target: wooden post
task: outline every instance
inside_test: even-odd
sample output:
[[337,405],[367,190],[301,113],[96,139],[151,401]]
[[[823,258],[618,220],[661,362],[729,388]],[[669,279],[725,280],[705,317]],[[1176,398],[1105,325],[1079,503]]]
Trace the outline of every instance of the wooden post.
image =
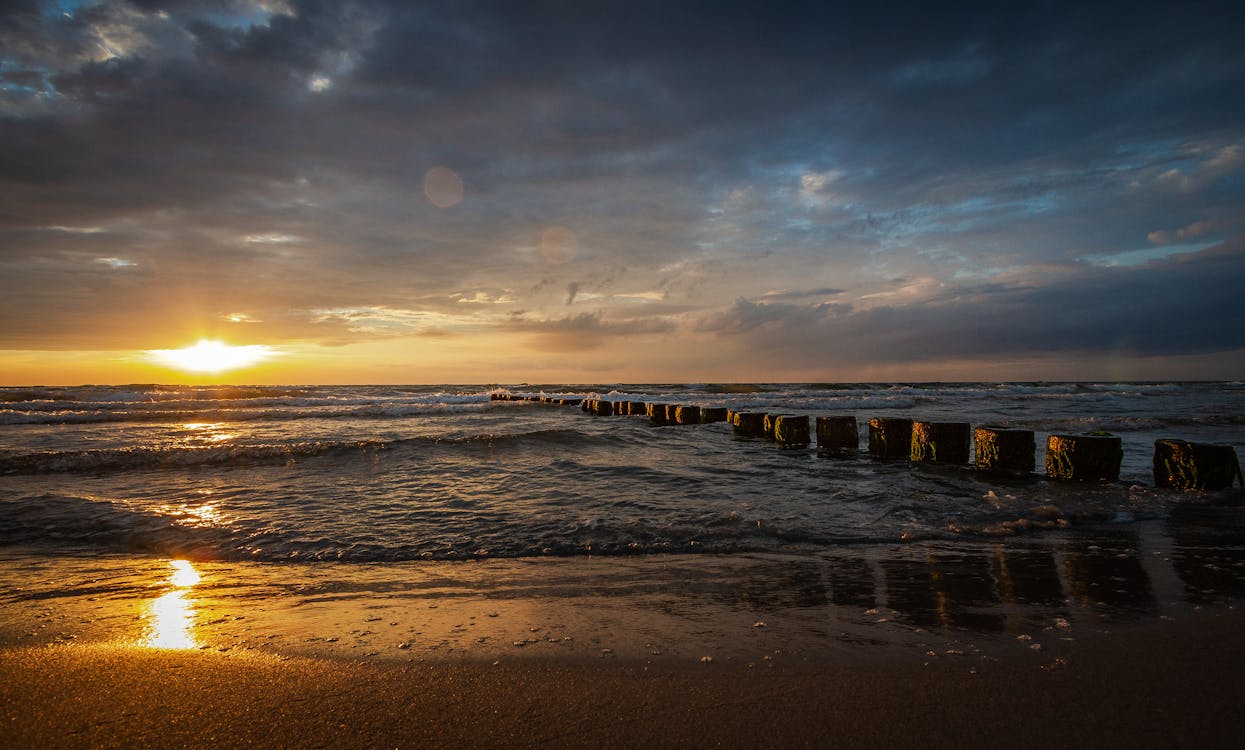
[[701,407],[701,422],[704,424],[722,422],[727,421],[727,409],[723,407]]
[[815,420],[818,449],[821,454],[855,454],[859,447],[859,434],[855,416],[820,416]]
[[612,416],[615,412],[615,407],[614,402],[605,400],[597,400],[594,405],[594,409],[593,413],[597,416]]
[[736,436],[751,437],[765,437],[765,423],[766,414],[757,412],[734,412],[733,431]]
[[646,407],[651,426],[664,426],[669,424],[666,418],[666,404],[658,403],[647,403]]
[[[1160,439],[1155,442],[1153,469],[1156,486],[1182,489],[1217,490],[1230,488],[1242,475],[1238,458],[1232,446],[1191,442],[1175,439]],[[1241,487],[1245,492],[1245,479]]]
[[681,425],[694,424],[699,424],[701,417],[699,406],[691,405],[679,405],[676,410],[676,422]]
[[766,413],[764,420],[764,436],[768,439],[775,440],[775,436],[774,432],[777,419],[781,416],[788,416],[775,413],[775,414]]
[[1022,475],[1032,473],[1035,467],[1035,439],[1033,430],[1011,429],[996,427],[978,427],[974,432],[975,454],[975,467],[979,470],[993,473]]
[[1123,454],[1120,438],[1108,433],[1091,433],[1083,435],[1052,435],[1048,437],[1045,462],[1047,476],[1056,480],[1091,482],[1100,481],[1117,481]]
[[810,443],[809,418],[804,415],[779,415],[774,418],[773,430],[778,449],[787,449],[806,448]]
[[871,418],[869,424],[869,453],[875,457],[886,459],[911,458],[912,427],[912,420],[904,418]]
[[912,425],[910,459],[915,462],[949,464],[965,464],[969,461],[970,435],[971,426],[965,422],[933,422],[915,421]]

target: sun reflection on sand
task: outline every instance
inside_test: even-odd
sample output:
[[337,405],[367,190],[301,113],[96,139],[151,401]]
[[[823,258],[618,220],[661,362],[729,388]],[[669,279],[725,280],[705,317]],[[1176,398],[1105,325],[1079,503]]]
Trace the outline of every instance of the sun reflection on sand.
[[200,647],[193,635],[193,601],[187,598],[188,590],[201,580],[200,575],[187,560],[171,560],[169,582],[175,589],[151,602],[150,630],[144,642],[147,647],[167,649],[192,649]]

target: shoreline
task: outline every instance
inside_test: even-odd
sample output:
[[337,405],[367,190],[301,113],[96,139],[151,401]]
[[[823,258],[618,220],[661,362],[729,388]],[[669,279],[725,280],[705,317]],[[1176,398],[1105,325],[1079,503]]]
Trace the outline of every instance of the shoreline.
[[839,659],[756,668],[718,662],[682,665],[512,659],[495,664],[471,661],[410,663],[374,662],[245,652],[175,651],[78,644],[0,648],[0,720],[5,728],[4,747],[87,747],[224,745],[375,747],[458,743],[523,747],[853,746],[927,747],[934,743],[979,747],[1121,746],[1231,748],[1245,730],[1245,718],[1236,705],[1245,689],[1245,645],[1239,640],[1245,614],[1227,607],[1182,622],[1154,621],[1084,637],[1066,646],[1058,663],[1028,653],[961,661],[884,658],[865,663]]
[[[1236,601],[1245,577],[1245,563],[1223,537],[1207,548],[1177,546],[1155,526],[1143,526],[1140,535],[1107,534],[952,545],[882,545],[818,555],[690,555],[429,562],[378,565],[336,564],[196,563],[126,556],[54,558],[12,548],[0,554],[0,578],[21,583],[0,597],[0,647],[62,643],[142,645],[396,662],[496,660],[514,657],[662,665],[693,665],[706,655],[721,664],[766,666],[765,662],[869,661],[889,651],[900,657],[949,652],[1002,656],[1039,648],[1052,655],[1084,636],[1154,620],[1186,620]],[[195,575],[193,583],[175,583],[185,572]]]

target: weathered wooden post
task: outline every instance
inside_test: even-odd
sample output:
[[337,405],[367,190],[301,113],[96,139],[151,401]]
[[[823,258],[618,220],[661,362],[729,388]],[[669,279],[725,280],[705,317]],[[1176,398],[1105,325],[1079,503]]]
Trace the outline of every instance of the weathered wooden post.
[[692,405],[679,405],[676,410],[676,423],[681,425],[694,424],[700,424],[701,418],[700,406]]
[[763,424],[764,428],[764,437],[772,440],[776,438],[774,432],[777,419],[781,416],[788,416],[775,413],[771,414],[766,412]]
[[1123,453],[1121,439],[1109,433],[1101,432],[1081,435],[1052,435],[1048,437],[1045,462],[1047,477],[1059,480],[1089,482],[1118,480]]
[[627,414],[634,416],[647,416],[647,405],[645,402],[635,401],[630,401],[628,404],[628,409]]
[[912,426],[912,420],[904,418],[871,418],[869,424],[869,453],[877,458],[889,459],[910,458],[911,454]]
[[910,459],[915,462],[949,464],[967,464],[969,457],[971,424],[964,422],[935,422],[913,421],[912,428]]
[[853,454],[857,452],[859,447],[859,434],[855,416],[821,416],[816,418],[815,426],[819,454]]
[[773,426],[774,438],[779,449],[787,449],[806,448],[810,443],[809,418],[805,415],[777,415],[774,420]]
[[665,418],[667,424],[677,424],[677,411],[680,405],[676,404],[665,404]]
[[1155,442],[1153,469],[1156,486],[1184,489],[1217,490],[1230,488],[1236,480],[1241,480],[1243,492],[1245,485],[1238,458],[1233,447],[1228,445],[1197,443],[1176,439],[1160,439]]
[[724,407],[702,407],[700,414],[702,424],[714,423],[727,421],[727,409]]
[[1024,474],[1033,473],[1035,466],[1035,439],[1033,430],[1011,429],[999,427],[979,427],[974,431],[975,453],[975,468],[982,471],[1004,474]]
[[664,426],[668,424],[666,417],[666,404],[658,403],[648,403],[646,407],[651,426]]
[[599,400],[595,402],[593,413],[597,416],[612,416],[615,412],[615,407],[614,402],[606,400]]
[[766,414],[758,412],[735,412],[732,425],[734,435],[745,437],[765,437],[765,423]]

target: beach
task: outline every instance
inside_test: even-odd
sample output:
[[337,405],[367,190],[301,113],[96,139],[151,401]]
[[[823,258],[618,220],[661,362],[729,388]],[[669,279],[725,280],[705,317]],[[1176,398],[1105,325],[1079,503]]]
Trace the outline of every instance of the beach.
[[359,565],[282,566],[113,557],[64,558],[32,567],[30,554],[9,549],[0,559],[4,580],[21,582],[0,620],[0,697],[5,747],[420,747],[459,744],[490,747],[930,747],[1235,747],[1245,722],[1236,705],[1245,686],[1245,648],[1238,637],[1245,620],[1235,604],[1245,573],[1229,536],[1182,536],[1178,546],[1151,525],[1127,549],[1101,529],[1082,538],[966,550],[907,544],[877,548],[862,557],[814,562],[797,557],[708,555]]
[[1037,655],[955,662],[885,658],[759,668],[705,662],[676,667],[521,659],[499,663],[370,664],[338,659],[66,645],[0,649],[0,695],[5,747],[199,747],[209,745],[280,747],[420,747],[456,744],[497,747],[932,747],[1236,747],[1245,725],[1238,701],[1245,685],[1240,613],[1228,610],[1181,622],[1153,623],[1080,640],[1055,667]]
[[[1245,521],[1239,488],[1192,492],[1155,486],[1150,464],[1155,440],[1172,436],[1243,447],[1241,384],[911,384],[592,387],[616,400],[680,403],[798,415],[853,414],[860,428],[860,451],[839,456],[737,435],[723,422],[658,427],[640,416],[596,416],[553,402],[496,400],[508,390],[476,386],[216,388],[125,386],[11,391],[0,408],[0,521],[0,699],[3,747],[261,746],[846,747],[1049,747],[1234,747],[1243,727],[1233,703],[1242,692],[1239,602],[1245,594]],[[1000,477],[972,466],[881,459],[865,451],[869,415],[993,424],[1037,432],[1036,455],[1055,433],[1114,430],[1124,446],[1119,482],[1059,482],[1035,473]],[[526,391],[568,395],[590,389],[558,385]]]

